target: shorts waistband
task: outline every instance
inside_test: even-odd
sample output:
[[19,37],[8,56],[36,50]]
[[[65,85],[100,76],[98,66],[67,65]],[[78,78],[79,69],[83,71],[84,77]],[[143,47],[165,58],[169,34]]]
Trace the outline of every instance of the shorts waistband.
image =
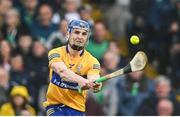
[[46,107],[46,110],[50,109],[48,108],[53,108],[62,107],[66,107],[66,105],[62,104],[58,104],[56,105],[50,105]]

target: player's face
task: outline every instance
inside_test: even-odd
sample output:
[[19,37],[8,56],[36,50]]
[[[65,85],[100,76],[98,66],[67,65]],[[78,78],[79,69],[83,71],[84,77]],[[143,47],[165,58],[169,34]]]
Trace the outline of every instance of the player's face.
[[88,31],[83,29],[73,29],[73,30],[70,35],[69,40],[70,44],[73,45],[80,47],[84,47],[87,41],[88,35]]

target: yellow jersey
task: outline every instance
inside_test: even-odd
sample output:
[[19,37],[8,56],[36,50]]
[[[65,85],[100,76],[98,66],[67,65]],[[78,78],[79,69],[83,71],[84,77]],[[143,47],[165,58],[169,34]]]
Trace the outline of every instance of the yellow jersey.
[[[60,76],[56,73],[50,68],[50,82],[48,88],[46,98],[47,96],[47,100],[44,102],[44,106],[46,107],[50,105],[63,104],[69,107],[83,112],[85,111],[86,95],[86,90],[85,92],[84,90],[82,95],[78,93],[78,84],[76,83],[69,82],[65,79]],[[69,53],[68,46],[64,46],[50,50],[48,54],[49,62],[49,66],[54,62],[64,62],[66,66],[70,69],[75,73],[85,78],[87,78],[87,75],[95,75],[100,73],[100,65],[97,59],[93,57],[90,53],[85,50],[82,51],[79,55],[75,57],[71,57]]]

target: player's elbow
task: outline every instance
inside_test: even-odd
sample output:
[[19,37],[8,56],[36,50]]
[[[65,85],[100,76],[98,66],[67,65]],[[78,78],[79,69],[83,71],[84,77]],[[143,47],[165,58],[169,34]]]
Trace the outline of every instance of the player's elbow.
[[66,74],[67,68],[59,65],[59,64],[52,63],[51,66],[51,67],[53,70],[54,71],[60,75],[62,77],[64,77]]
[[54,71],[58,73],[64,73],[62,72],[66,71],[67,68],[55,63],[53,63],[52,62],[51,67],[53,70]]

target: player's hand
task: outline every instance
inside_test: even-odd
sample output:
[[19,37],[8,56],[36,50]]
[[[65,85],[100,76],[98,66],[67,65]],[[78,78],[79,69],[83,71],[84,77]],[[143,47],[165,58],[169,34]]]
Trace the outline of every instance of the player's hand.
[[88,89],[93,88],[94,83],[93,85],[89,80],[85,79],[83,79],[79,81],[78,84],[81,89],[84,90]]
[[94,93],[95,93],[99,92],[102,88],[102,83],[93,83],[95,84],[92,89]]

